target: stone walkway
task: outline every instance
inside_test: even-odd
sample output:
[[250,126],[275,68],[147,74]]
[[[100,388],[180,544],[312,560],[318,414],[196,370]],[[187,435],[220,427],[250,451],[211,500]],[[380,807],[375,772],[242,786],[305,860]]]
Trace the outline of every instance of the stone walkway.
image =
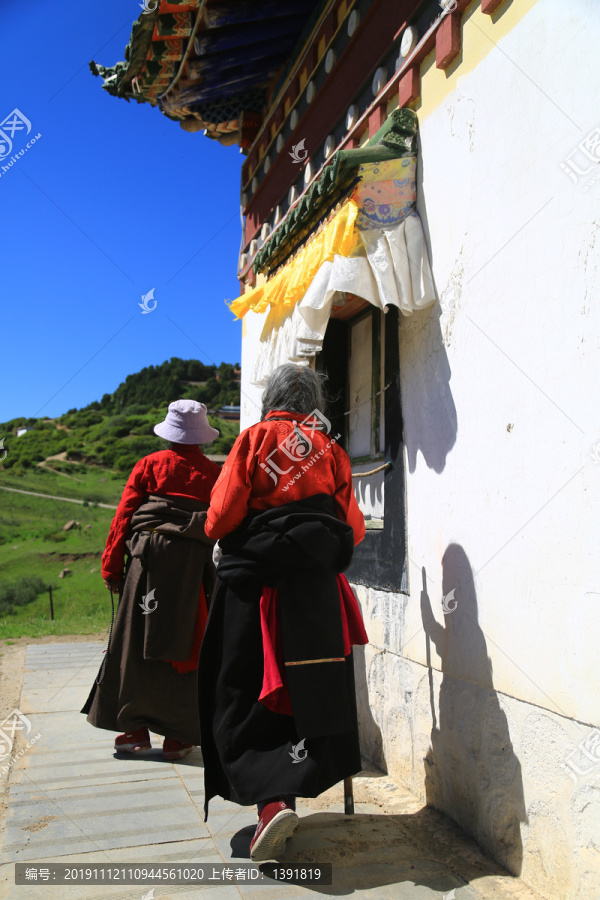
[[177,764],[163,761],[159,738],[152,739],[157,749],[133,758],[117,758],[113,751],[114,734],[92,728],[79,712],[101,661],[103,648],[98,643],[36,644],[28,646],[20,711],[31,723],[31,733],[17,738],[13,755],[36,738],[3,777],[10,777],[9,805],[0,858],[0,898],[51,900],[105,898],[144,900],[200,897],[204,900],[284,900],[316,893],[328,898],[353,894],[369,900],[535,900],[536,896],[480,852],[479,848],[445,817],[427,808],[375,771],[355,779],[356,815],[344,816],[341,784],[315,800],[299,802],[300,825],[281,860],[285,865],[333,864],[333,885],[307,886],[274,884],[173,885],[97,886],[38,884],[15,885],[15,862],[66,863],[81,866],[129,864],[155,866],[225,863],[234,867],[249,862],[249,844],[256,821],[255,810],[220,800],[212,801],[208,823],[203,822],[203,769],[199,749]]

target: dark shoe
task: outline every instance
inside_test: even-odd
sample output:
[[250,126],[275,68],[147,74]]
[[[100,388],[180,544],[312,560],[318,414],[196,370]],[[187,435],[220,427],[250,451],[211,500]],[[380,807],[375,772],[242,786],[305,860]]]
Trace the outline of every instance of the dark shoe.
[[134,752],[151,749],[151,745],[149,732],[147,728],[141,728],[132,732],[121,734],[115,740],[114,749],[118,752]]
[[194,745],[182,743],[173,739],[165,738],[163,745],[163,757],[168,760],[173,760],[180,759],[186,755],[194,749]]
[[288,803],[282,800],[270,801],[265,805],[260,815],[256,830],[250,846],[250,856],[253,861],[263,861],[275,858],[285,850],[285,842],[294,832],[298,824],[298,816]]

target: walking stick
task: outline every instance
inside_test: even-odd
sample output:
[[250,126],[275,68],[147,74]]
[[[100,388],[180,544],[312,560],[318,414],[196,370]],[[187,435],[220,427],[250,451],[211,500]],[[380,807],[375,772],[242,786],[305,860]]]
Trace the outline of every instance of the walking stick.
[[352,776],[344,778],[344,800],[345,814],[350,815],[354,814],[353,780]]

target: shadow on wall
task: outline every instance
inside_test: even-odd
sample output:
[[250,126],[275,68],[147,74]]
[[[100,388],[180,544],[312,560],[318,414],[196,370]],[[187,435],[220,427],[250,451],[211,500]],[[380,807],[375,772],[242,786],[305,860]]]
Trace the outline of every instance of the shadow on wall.
[[[420,449],[427,466],[439,474],[444,470],[447,456],[456,442],[457,432],[457,413],[450,387],[451,371],[446,351],[445,336],[450,340],[456,311],[456,299],[453,294],[446,294],[442,299],[444,307],[439,302],[431,308],[417,313],[407,319],[401,316],[400,339],[400,356],[403,424],[408,466],[410,473],[416,471],[417,453]],[[418,209],[423,227],[428,253],[433,272],[434,255],[429,232],[423,180],[423,158],[420,152],[417,176]],[[440,297],[437,287],[433,284],[436,297]]]
[[[512,748],[507,719],[493,686],[492,667],[484,635],[479,625],[474,576],[466,553],[460,545],[450,544],[444,553],[442,590],[446,609],[444,626],[435,620],[427,590],[425,568],[421,598],[421,611],[427,644],[432,720],[431,747],[425,759],[425,789],[428,804],[448,814],[513,874],[520,875],[523,856],[520,823],[527,821],[520,763]],[[431,642],[440,658],[443,678],[439,692],[439,722],[435,704],[431,658]]]
[[372,714],[369,699],[369,693],[367,677],[367,666],[364,646],[356,645],[352,650],[354,665],[355,684],[357,703],[358,724],[362,755],[372,762],[387,774],[387,767],[383,745],[383,740],[381,730]]

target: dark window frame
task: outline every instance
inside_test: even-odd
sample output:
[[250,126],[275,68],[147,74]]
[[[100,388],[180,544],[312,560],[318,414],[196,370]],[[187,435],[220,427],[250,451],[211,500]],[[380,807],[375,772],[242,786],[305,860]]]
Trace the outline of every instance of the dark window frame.
[[[383,528],[368,529],[362,542],[355,547],[352,564],[345,573],[349,581],[377,589],[402,593],[408,593],[407,570],[406,503],[403,432],[400,387],[399,328],[399,310],[391,305],[385,314],[384,341],[385,345],[384,368],[384,458],[377,463],[390,462],[391,466],[386,469],[384,476],[384,509]],[[347,409],[348,386],[347,367],[343,373],[347,391],[343,398],[338,394],[335,405]],[[337,367],[330,382],[339,389],[341,370]],[[349,348],[349,327],[345,339]],[[324,348],[325,352],[327,344],[327,333]],[[333,431],[337,434],[337,430],[334,423]]]

